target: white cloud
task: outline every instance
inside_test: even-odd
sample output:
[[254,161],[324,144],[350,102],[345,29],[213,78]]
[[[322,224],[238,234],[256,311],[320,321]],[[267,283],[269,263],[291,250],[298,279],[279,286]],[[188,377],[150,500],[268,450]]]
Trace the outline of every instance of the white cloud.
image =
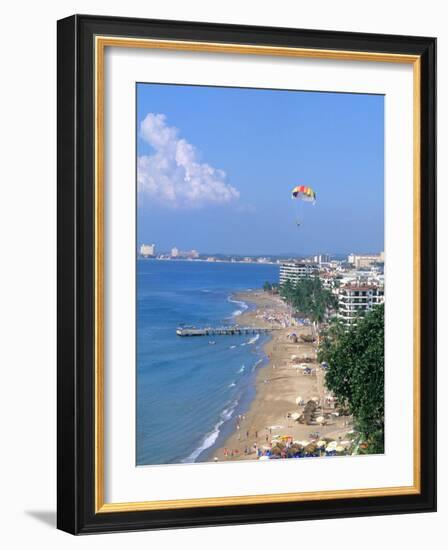
[[171,207],[193,208],[213,204],[228,203],[239,198],[239,192],[232,186],[227,183],[226,173],[207,164],[199,162],[197,148],[184,139],[179,138],[178,128],[167,126],[165,114],[149,113],[140,124],[140,137],[150,145],[154,150],[153,154],[138,156],[137,170],[138,193],[144,193]]

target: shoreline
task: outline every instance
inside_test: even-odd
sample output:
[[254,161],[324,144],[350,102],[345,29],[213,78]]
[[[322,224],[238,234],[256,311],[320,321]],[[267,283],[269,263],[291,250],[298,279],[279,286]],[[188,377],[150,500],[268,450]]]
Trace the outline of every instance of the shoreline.
[[[348,438],[352,429],[352,418],[338,416],[331,397],[325,387],[324,380],[325,373],[317,361],[314,343],[302,341],[301,336],[311,337],[311,326],[303,324],[296,324],[291,318],[288,307],[279,296],[270,294],[262,290],[251,290],[236,293],[231,296],[232,300],[247,303],[249,307],[236,317],[237,324],[279,329],[271,333],[268,341],[263,344],[262,351],[266,357],[260,367],[256,369],[254,384],[255,395],[246,411],[232,419],[234,423],[233,431],[219,448],[210,448],[198,462],[248,460],[255,460],[271,452],[276,445],[276,441],[300,441],[303,447],[316,441],[324,439],[336,441],[340,445],[348,447]],[[307,423],[299,423],[296,417],[304,413],[304,405],[313,399],[319,404],[314,417],[322,420],[318,423],[314,420]],[[296,403],[300,396],[300,404]]]

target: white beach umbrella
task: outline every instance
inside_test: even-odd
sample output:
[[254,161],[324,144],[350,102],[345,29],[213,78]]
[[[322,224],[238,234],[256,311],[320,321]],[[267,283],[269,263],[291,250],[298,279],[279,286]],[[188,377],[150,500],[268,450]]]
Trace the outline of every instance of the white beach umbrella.
[[337,453],[338,452],[344,452],[345,450],[345,448],[341,445],[337,445],[335,449]]
[[326,441],[323,440],[319,440],[316,444],[318,448],[322,448],[326,446]]
[[309,441],[307,440],[302,440],[297,443],[301,445],[304,447],[306,447],[309,443]]
[[294,420],[298,420],[300,418],[300,414],[295,412],[291,414],[291,418]]
[[320,416],[316,418],[316,422],[321,423],[323,423],[325,420],[326,419],[322,416]]
[[298,396],[295,401],[297,405],[301,404],[302,402],[303,401],[301,396]]
[[329,443],[328,444],[326,447],[326,451],[335,451],[338,444],[336,441],[333,441]]

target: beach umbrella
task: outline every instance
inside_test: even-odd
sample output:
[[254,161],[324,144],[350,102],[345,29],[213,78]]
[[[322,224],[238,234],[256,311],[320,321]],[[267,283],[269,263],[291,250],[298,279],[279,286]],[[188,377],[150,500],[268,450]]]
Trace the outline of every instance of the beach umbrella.
[[336,452],[340,453],[345,452],[345,448],[341,445],[337,445],[335,449],[336,451]]
[[291,418],[294,420],[298,420],[299,417],[300,419],[300,414],[295,412],[296,413],[292,413],[291,415]]
[[304,440],[296,442],[303,447],[306,447],[310,442],[307,440]]
[[317,448],[315,444],[311,443],[309,443],[305,448],[304,450],[306,454],[313,454],[316,452]]
[[293,445],[291,446],[290,446],[286,453],[287,458],[291,458],[295,457],[298,453],[300,453],[302,449],[298,446],[297,445]]
[[322,416],[320,416],[316,418],[316,422],[322,424],[325,420],[326,419]]
[[296,399],[296,404],[299,405],[302,403],[302,397],[300,396],[299,395]]
[[270,458],[269,456],[263,455],[264,456],[260,456],[258,459],[258,460],[263,461],[269,460]]
[[318,448],[322,448],[326,446],[326,444],[327,444],[325,440],[319,440],[316,444]]
[[326,449],[327,452],[330,452],[335,451],[338,444],[336,441],[331,441],[331,442],[327,444]]
[[307,402],[304,411],[304,413],[313,413],[316,411],[317,407],[316,402],[311,400]]

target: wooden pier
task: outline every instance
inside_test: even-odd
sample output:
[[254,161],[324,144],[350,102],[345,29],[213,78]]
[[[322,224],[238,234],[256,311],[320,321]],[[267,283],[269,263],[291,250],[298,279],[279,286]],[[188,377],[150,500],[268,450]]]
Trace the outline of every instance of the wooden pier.
[[178,327],[176,330],[176,334],[181,337],[200,336],[233,335],[258,334],[267,333],[276,329],[272,328],[256,327],[248,327],[233,325],[234,326],[216,327],[205,327],[201,328],[195,327]]

